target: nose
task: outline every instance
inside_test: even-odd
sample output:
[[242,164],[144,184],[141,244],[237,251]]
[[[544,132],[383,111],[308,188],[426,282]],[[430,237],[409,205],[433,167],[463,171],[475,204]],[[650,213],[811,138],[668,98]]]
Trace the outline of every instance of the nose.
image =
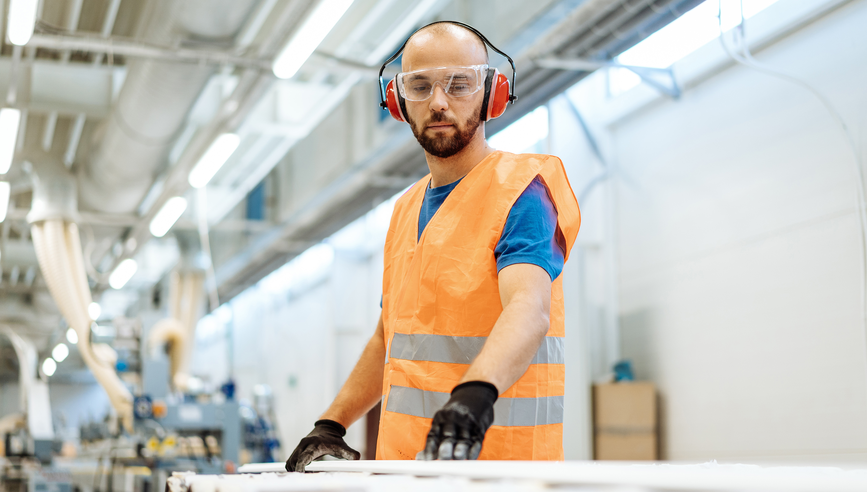
[[447,96],[442,86],[438,83],[434,85],[433,93],[430,99],[429,106],[430,110],[436,112],[441,111],[445,111],[448,109],[448,105]]

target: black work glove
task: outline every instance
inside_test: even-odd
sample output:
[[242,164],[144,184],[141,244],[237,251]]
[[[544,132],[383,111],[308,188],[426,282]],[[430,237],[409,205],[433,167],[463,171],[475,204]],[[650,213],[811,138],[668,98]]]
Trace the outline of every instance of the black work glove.
[[482,381],[469,381],[455,387],[448,402],[434,415],[424,451],[416,458],[426,460],[474,460],[478,458],[486,432],[493,422],[494,418],[493,406],[498,397],[498,391],[493,384]]
[[320,420],[315,423],[314,429],[304,438],[300,442],[286,462],[287,471],[304,472],[306,467],[313,461],[325,455],[329,455],[349,460],[360,460],[360,453],[350,448],[343,439],[346,434],[346,429],[340,424],[331,420]]

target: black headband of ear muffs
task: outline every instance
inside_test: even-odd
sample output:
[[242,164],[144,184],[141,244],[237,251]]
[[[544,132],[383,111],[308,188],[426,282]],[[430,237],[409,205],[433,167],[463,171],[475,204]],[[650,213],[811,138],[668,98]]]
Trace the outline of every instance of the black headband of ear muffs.
[[510,56],[497,48],[479,31],[473,27],[467,24],[455,21],[437,21],[426,25],[418,29],[410,35],[397,51],[382,64],[379,73],[380,97],[381,101],[380,105],[383,109],[387,109],[386,97],[382,74],[387,66],[398,58],[403,52],[408,41],[415,33],[432,25],[442,23],[448,23],[460,26],[465,28],[476,34],[482,41],[494,51],[507,59],[511,67],[512,71],[509,100],[511,104],[514,104],[517,98],[515,95],[515,87],[516,71],[514,62]]

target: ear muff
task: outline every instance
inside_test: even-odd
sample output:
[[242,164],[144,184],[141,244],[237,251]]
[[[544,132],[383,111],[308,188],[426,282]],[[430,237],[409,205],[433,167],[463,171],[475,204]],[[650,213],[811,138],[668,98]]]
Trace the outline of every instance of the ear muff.
[[487,97],[488,103],[487,117],[486,121],[500,117],[505,111],[507,106],[510,101],[510,83],[508,79],[505,75],[500,73],[495,69],[495,80],[493,89]]
[[485,95],[481,110],[480,120],[487,121],[497,118],[503,114],[510,99],[510,85],[508,79],[505,75],[500,74],[498,70],[489,68],[487,74],[485,81]]
[[386,102],[389,113],[396,121],[406,122],[407,120],[405,116],[406,112],[405,103],[402,97],[397,90],[395,80],[394,78],[387,84],[386,91]]

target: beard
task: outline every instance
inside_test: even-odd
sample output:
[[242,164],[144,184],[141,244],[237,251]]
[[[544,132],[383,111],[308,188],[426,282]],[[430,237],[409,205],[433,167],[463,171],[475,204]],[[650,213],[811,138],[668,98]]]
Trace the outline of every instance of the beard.
[[[446,158],[451,157],[463,150],[472,140],[481,123],[479,111],[474,111],[475,116],[465,121],[462,127],[441,112],[432,113],[431,117],[420,129],[411,118],[407,118],[413,133],[419,143],[427,153],[439,158]],[[454,125],[455,134],[451,136],[443,135],[438,132],[432,136],[426,133],[427,124],[435,122],[446,122]]]

